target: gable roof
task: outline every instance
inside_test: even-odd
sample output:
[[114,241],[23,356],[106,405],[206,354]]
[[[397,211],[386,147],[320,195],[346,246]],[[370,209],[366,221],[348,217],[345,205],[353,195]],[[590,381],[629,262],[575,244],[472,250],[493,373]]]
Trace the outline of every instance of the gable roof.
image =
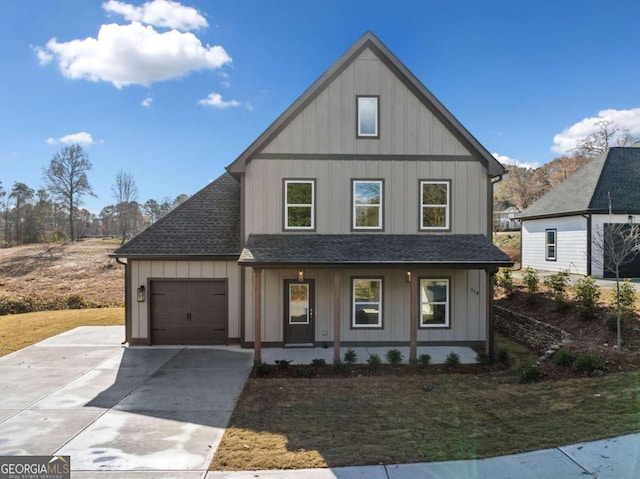
[[343,264],[356,265],[394,266],[414,264],[418,266],[435,265],[442,267],[484,267],[513,266],[513,261],[484,235],[478,234],[421,234],[405,235],[383,234],[250,234],[239,260],[240,265],[278,265],[315,266]]
[[237,259],[241,252],[240,239],[240,185],[230,174],[225,173],[115,251],[111,257],[144,258],[161,257],[165,258],[180,257],[225,257]]
[[625,213],[640,212],[640,148],[634,147],[611,147],[603,154],[588,163],[539,199],[517,217],[523,219],[527,219],[569,215],[583,213],[600,213],[605,214],[609,212],[609,196],[610,194],[613,213]]
[[436,116],[450,132],[472,152],[476,152],[487,168],[490,175],[495,176],[504,174],[504,168],[478,141],[389,49],[369,30],[358,40],[299,97],[231,164],[225,169],[232,174],[243,174],[246,165],[251,159],[258,152],[274,138],[338,75],[366,48],[370,48],[407,86]]

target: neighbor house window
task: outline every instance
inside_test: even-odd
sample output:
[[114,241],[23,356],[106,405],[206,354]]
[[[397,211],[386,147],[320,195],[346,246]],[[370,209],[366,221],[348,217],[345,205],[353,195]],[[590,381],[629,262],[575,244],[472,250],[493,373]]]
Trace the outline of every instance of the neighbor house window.
[[420,203],[421,212],[420,219],[420,230],[446,230],[450,228],[450,182],[446,181],[420,181],[421,198]]
[[420,327],[425,328],[441,328],[450,326],[449,309],[449,279],[441,278],[435,279],[420,279]]
[[379,98],[376,96],[357,96],[357,136],[362,137],[379,138]]
[[353,180],[353,230],[381,230],[383,227],[383,212],[382,208],[383,194],[383,182],[380,180]]
[[284,219],[285,229],[290,230],[311,230],[315,229],[314,212],[315,186],[315,180],[285,180],[285,198]]
[[545,232],[545,259],[551,261],[555,261],[557,252],[556,250],[557,244],[557,231],[554,229],[546,229]]
[[352,278],[352,328],[382,328],[382,299],[383,295],[381,278]]

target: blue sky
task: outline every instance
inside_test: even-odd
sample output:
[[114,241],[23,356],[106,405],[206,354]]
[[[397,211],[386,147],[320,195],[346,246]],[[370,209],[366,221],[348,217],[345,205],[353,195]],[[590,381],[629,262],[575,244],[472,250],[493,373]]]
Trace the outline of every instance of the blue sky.
[[0,180],[7,191],[16,180],[38,189],[42,184],[42,169],[66,142],[78,141],[86,149],[94,166],[88,177],[98,197],[85,199],[85,206],[95,213],[114,201],[110,190],[119,169],[132,172],[142,201],[193,193],[215,178],[366,30],[372,30],[485,146],[504,161],[539,166],[567,151],[580,138],[594,131],[596,120],[609,119],[640,136],[640,39],[634,21],[640,17],[640,2],[592,0],[520,1],[426,1],[325,0],[321,2],[287,1],[171,1],[3,0],[0,22]]

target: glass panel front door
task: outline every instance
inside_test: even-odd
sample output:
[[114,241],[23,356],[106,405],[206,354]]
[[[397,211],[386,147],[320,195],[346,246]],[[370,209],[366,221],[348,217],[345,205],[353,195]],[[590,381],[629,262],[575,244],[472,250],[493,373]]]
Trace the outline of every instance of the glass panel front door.
[[314,341],[314,280],[306,280],[301,282],[292,279],[284,281],[285,298],[284,311],[285,309],[284,322],[284,341],[285,345],[312,345]]

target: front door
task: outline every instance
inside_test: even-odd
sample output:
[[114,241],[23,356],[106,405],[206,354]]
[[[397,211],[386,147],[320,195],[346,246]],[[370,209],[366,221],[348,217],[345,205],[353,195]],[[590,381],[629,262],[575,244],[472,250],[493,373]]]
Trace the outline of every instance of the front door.
[[285,298],[284,339],[285,345],[313,345],[314,339],[314,331],[315,295],[314,280],[306,280],[302,282],[295,280],[284,280]]

